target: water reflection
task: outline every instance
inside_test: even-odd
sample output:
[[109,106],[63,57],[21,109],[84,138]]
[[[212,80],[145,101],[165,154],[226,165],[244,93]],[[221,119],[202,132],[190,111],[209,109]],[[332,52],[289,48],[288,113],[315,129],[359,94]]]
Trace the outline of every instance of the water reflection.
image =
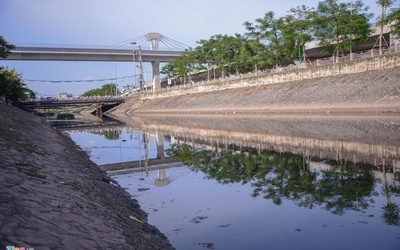
[[399,183],[400,177],[399,147],[400,121],[398,117],[388,116],[367,117],[361,116],[334,117],[330,116],[306,117],[279,116],[275,117],[250,116],[240,117],[203,117],[195,116],[164,117],[144,116],[124,121],[138,128],[171,136],[172,147],[168,151],[169,156],[183,162],[195,171],[202,171],[209,178],[214,179],[223,184],[232,183],[250,184],[253,188],[252,196],[273,200],[274,204],[281,205],[284,199],[290,200],[300,207],[311,208],[322,205],[333,214],[342,215],[348,210],[364,211],[374,204],[374,198],[378,195],[374,188],[377,182],[384,183],[382,193],[387,199],[387,204],[382,208],[383,218],[387,224],[399,226],[399,205],[393,202],[391,197],[400,195]]
[[[322,116],[315,117],[257,116],[226,117],[202,116],[173,116],[159,117],[146,116],[122,118],[126,125],[114,134],[115,142],[126,146],[130,154],[140,155],[124,161],[115,161],[118,165],[127,164],[129,168],[116,173],[115,179],[134,196],[149,215],[149,221],[163,231],[178,249],[194,249],[199,243],[210,242],[217,249],[265,249],[266,244],[275,249],[307,249],[376,248],[397,249],[400,237],[399,217],[400,189],[400,117],[383,116],[373,117],[356,116],[344,117]],[[174,159],[184,163],[188,168],[174,166],[170,168],[161,165]],[[367,235],[373,234],[385,243],[380,243]],[[339,240],[327,239],[333,235]],[[207,218],[197,223],[197,218]],[[308,233],[299,235],[301,231]]]
[[[306,164],[303,156],[264,150],[260,152],[256,149],[246,147],[240,148],[235,145],[228,146],[228,150],[220,150],[217,155],[211,150],[197,150],[186,144],[174,145],[168,151],[168,155],[183,162],[195,171],[202,171],[209,178],[215,179],[222,184],[235,183],[250,184],[253,188],[252,197],[261,196],[265,199],[271,199],[275,205],[281,205],[284,199],[293,201],[297,206],[311,208],[323,205],[326,210],[338,215],[343,215],[346,210],[362,211],[367,209],[374,204],[374,197],[379,195],[374,190],[375,182],[380,181],[373,174],[379,170],[370,165],[358,166],[352,162],[331,160],[317,163],[313,166],[309,160]],[[397,203],[392,203],[390,197],[400,195],[399,180],[389,182],[387,176],[393,174],[392,167],[383,166],[384,194],[387,198],[387,203],[383,208],[383,217],[386,223],[392,225],[399,225],[399,207]]]

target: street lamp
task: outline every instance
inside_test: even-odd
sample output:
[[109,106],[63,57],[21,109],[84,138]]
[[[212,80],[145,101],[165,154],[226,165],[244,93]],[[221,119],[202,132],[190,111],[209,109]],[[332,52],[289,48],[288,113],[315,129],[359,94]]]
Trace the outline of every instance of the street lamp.
[[135,90],[137,88],[136,75],[136,64],[135,66],[136,62],[135,48],[134,46],[136,43],[137,42],[132,42],[129,44],[133,45],[133,60],[134,74],[134,86]]
[[143,72],[142,59],[141,52],[141,48],[139,45],[139,63],[140,71],[139,80],[140,90],[143,90]]

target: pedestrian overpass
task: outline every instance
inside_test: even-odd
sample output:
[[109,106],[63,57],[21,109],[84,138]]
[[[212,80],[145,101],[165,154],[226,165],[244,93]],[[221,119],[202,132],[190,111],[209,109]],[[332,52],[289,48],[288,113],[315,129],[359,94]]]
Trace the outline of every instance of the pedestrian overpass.
[[[152,63],[153,81],[152,80],[153,90],[161,88],[160,81],[160,63],[166,63],[175,60],[184,50],[189,48],[188,46],[169,38],[159,33],[149,33],[133,39],[129,41],[128,45],[122,46],[99,46],[89,45],[85,46],[71,45],[59,45],[17,44],[15,49],[11,50],[11,52],[5,60],[32,61],[91,61],[114,62],[128,62],[139,63],[142,70],[141,64],[147,62]],[[139,76],[141,82],[143,78],[143,74],[141,70]],[[141,48],[146,42],[150,46]]]

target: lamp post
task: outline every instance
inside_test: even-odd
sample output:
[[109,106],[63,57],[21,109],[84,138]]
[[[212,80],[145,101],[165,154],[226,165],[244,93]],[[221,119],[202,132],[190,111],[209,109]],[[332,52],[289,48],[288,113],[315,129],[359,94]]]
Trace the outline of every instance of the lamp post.
[[140,86],[140,90],[143,90],[143,72],[142,61],[141,52],[141,48],[139,45],[139,61],[140,71],[139,82]]
[[117,89],[118,85],[118,81],[117,70],[116,61],[115,63],[115,96],[119,95],[118,94],[118,90]]
[[135,90],[137,88],[136,75],[136,57],[134,44],[135,46],[136,42],[132,42],[129,44],[133,45],[133,49],[132,47],[133,53],[133,60],[134,76],[134,86]]

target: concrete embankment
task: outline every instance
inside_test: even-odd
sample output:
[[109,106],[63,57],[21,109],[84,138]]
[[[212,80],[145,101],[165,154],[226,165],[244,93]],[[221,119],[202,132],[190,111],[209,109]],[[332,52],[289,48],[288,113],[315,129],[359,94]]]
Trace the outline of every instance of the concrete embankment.
[[[194,90],[171,91],[168,93],[149,95],[145,98],[131,98],[114,113],[144,114],[159,113],[189,113],[193,114],[200,113],[269,113],[295,112],[310,113],[344,112],[348,113],[357,112],[363,113],[368,112],[400,112],[400,54],[371,60],[363,60],[338,66],[305,69],[284,74],[256,77],[250,79],[232,80],[232,84],[238,87],[230,87],[229,83],[221,83],[219,87],[202,87],[205,91]],[[276,79],[275,83],[270,79]]]
[[88,157],[72,140],[55,129],[45,124],[42,119],[24,111],[0,103],[0,246],[0,250],[8,246],[42,249],[173,249],[168,240],[159,230],[147,223],[147,216],[140,208],[136,200],[131,199],[123,189],[114,183]]

